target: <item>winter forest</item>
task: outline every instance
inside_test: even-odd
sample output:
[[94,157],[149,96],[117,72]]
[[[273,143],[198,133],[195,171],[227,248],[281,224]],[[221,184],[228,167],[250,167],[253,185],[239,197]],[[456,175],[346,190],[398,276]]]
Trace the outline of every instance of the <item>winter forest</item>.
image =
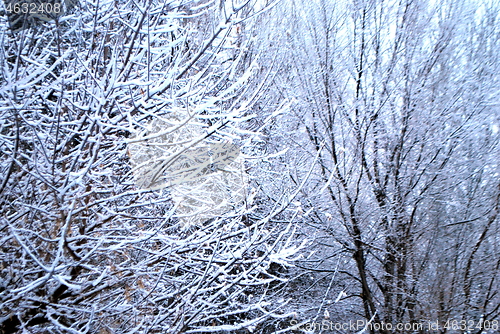
[[500,2],[491,0],[3,0],[0,9],[0,333],[142,334],[151,333],[357,333],[361,334],[500,333]]

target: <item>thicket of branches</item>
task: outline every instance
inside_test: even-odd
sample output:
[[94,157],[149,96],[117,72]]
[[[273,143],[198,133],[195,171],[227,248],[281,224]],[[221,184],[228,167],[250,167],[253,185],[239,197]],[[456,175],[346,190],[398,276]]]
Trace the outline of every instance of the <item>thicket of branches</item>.
[[[186,176],[190,167],[207,164],[209,151],[194,162],[192,153],[229,142],[241,151],[259,133],[244,130],[244,121],[252,117],[252,109],[266,83],[266,68],[259,65],[259,45],[253,37],[271,4],[265,6],[254,2],[160,1],[82,1],[80,7],[50,22],[40,22],[16,33],[4,28],[1,38],[0,130],[1,176],[0,332],[103,333],[163,333],[268,330],[266,320],[285,317],[282,298],[274,296],[273,289],[283,279],[281,274],[300,247],[291,225],[272,225],[269,220],[293,199],[289,198],[275,208],[257,207],[263,215],[256,218],[250,215],[257,208],[252,201],[254,195],[244,182],[239,183],[240,199],[224,212],[202,219],[196,218],[197,212],[179,210],[187,199],[172,201],[172,187],[149,189],[152,184],[166,177],[174,161],[183,166]],[[137,163],[132,143],[157,146],[163,153]],[[148,166],[156,173],[148,183],[139,182]],[[197,198],[210,197],[218,189],[200,188]],[[225,164],[215,166],[214,176],[225,172]],[[170,141],[154,140],[166,135],[170,134]],[[197,178],[211,174],[204,168]]]

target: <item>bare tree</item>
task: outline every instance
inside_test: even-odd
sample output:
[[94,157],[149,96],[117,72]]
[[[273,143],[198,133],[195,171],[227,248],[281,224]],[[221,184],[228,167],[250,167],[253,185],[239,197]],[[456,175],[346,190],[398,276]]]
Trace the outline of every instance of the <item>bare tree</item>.
[[[343,287],[347,293],[344,299],[352,304],[353,297],[358,298],[364,319],[377,323],[418,323],[434,319],[433,310],[442,309],[441,324],[451,319],[470,320],[476,324],[498,318],[497,256],[492,253],[496,243],[494,231],[498,227],[497,206],[498,190],[497,185],[498,165],[494,161],[498,151],[498,106],[494,103],[498,81],[492,74],[499,68],[498,58],[489,51],[489,46],[498,45],[498,31],[493,24],[500,14],[496,6],[451,2],[436,4],[424,1],[356,1],[345,3],[291,1],[288,13],[290,19],[288,39],[292,74],[285,73],[277,86],[284,96],[296,98],[294,118],[287,114],[281,117],[297,128],[288,141],[293,152],[302,152],[308,164],[316,160],[315,177],[303,193],[302,202],[312,211],[307,221],[319,230],[317,249],[322,252],[307,268],[331,276],[343,272],[343,280],[352,280],[356,287]],[[442,287],[444,280],[451,285]],[[484,260],[488,269],[483,272]]]

